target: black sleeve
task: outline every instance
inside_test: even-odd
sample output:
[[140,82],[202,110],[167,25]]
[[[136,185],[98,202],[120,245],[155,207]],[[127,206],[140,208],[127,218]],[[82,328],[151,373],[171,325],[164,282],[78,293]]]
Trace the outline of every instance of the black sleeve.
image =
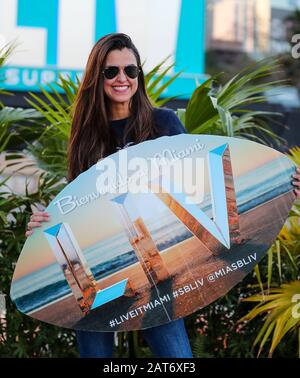
[[155,117],[156,119],[156,123],[158,127],[160,136],[169,136],[176,135],[184,133],[188,133],[187,132],[185,128],[173,110],[164,108],[159,108],[161,109],[156,109]]
[[186,129],[177,116],[174,111],[173,112],[171,109],[169,118],[170,126],[170,134],[168,135],[176,135],[180,134],[187,133]]

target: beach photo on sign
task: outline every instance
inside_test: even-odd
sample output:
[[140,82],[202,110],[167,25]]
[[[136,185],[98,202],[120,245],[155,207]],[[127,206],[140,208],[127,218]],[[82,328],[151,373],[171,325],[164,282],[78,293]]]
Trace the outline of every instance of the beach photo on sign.
[[[46,209],[51,216],[51,221],[44,224],[26,241],[15,270],[11,290],[11,295],[19,310],[34,318],[63,327],[86,330],[115,331],[150,328],[186,316],[209,304],[225,294],[251,271],[268,250],[284,223],[295,197],[291,183],[291,177],[296,167],[287,157],[271,148],[253,142],[233,138],[202,135],[178,135],[144,142],[127,148],[128,160],[137,157],[150,159],[160,153],[175,167],[167,179],[163,172],[159,180],[148,181],[150,192],[118,192],[100,191],[96,184],[100,173],[95,164],[62,190]],[[196,196],[176,189],[182,181],[192,179],[200,189]],[[193,160],[202,159],[203,165],[189,165],[189,175],[183,176],[178,166],[186,158]],[[121,150],[100,162],[111,158],[117,163]],[[192,148],[200,142],[201,148]],[[173,155],[165,153],[169,149]],[[122,176],[126,172],[116,172]]]

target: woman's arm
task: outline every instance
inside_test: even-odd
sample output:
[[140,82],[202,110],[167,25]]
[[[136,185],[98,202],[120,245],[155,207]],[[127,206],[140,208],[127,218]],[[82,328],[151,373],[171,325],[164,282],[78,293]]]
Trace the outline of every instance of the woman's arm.
[[176,135],[180,134],[187,133],[186,129],[177,116],[174,111],[170,111],[169,115],[170,129],[170,135]]
[[155,122],[159,132],[159,136],[171,136],[180,134],[184,133],[188,133],[187,132],[185,128],[178,118],[173,110],[166,108],[155,108],[154,111],[154,116]]

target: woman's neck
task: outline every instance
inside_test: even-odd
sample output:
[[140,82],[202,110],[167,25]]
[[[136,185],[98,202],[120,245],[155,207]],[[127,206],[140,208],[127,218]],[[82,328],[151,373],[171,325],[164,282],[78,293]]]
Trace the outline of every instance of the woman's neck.
[[110,109],[110,120],[115,120],[124,119],[129,117],[129,104],[127,103],[115,103]]

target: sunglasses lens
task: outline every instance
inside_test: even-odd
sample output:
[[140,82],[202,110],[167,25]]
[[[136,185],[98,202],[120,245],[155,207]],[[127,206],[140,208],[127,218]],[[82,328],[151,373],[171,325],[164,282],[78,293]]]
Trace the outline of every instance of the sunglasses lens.
[[[118,75],[119,71],[119,67],[115,66],[111,66],[106,68],[105,68],[103,72],[106,79],[112,79]],[[127,76],[132,79],[136,78],[137,77],[139,73],[139,69],[137,66],[133,65],[129,65],[125,67],[124,66],[124,71]]]
[[129,78],[133,79],[137,77],[139,73],[139,68],[137,66],[133,65],[129,65],[124,68],[124,70],[126,74]]
[[116,75],[117,77],[118,71],[119,73],[119,68],[115,66],[111,66],[109,67],[104,69],[104,75],[106,79],[113,79]]

